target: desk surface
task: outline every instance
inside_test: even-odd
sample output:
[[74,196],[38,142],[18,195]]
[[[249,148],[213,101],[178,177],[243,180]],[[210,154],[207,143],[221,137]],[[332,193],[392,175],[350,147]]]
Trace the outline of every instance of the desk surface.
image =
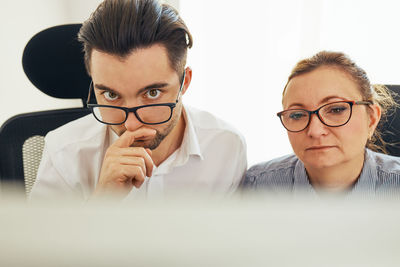
[[30,206],[18,201],[3,201],[0,205],[0,266],[193,266],[336,266],[400,266],[400,202],[392,201],[351,202],[327,200],[317,202],[308,200],[294,202],[288,199],[251,198],[245,199],[214,200],[210,199],[173,200],[122,205],[99,203],[87,205],[72,205],[64,203],[49,203],[45,205]]

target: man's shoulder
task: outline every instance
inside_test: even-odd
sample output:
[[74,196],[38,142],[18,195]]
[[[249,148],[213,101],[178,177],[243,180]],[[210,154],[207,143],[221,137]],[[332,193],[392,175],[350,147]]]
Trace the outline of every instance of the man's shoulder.
[[185,110],[191,121],[197,133],[204,135],[224,134],[236,138],[242,142],[245,143],[243,135],[231,124],[225,121],[213,114],[209,112],[195,108],[191,107],[185,106]]
[[48,149],[51,148],[51,150],[60,150],[68,146],[76,144],[86,143],[95,140],[104,136],[106,130],[106,126],[96,121],[92,114],[90,114],[83,117],[70,122],[48,133],[45,138],[46,146]]

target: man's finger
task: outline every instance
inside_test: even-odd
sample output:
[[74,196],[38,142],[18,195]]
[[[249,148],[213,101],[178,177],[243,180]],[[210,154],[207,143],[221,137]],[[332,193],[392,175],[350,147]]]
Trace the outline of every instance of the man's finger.
[[115,141],[113,145],[119,147],[123,148],[124,147],[128,147],[137,139],[145,137],[152,137],[156,134],[156,130],[147,128],[141,128],[136,131],[126,131]]
[[141,147],[130,147],[126,148],[119,148],[115,157],[121,157],[120,163],[121,161],[121,163],[125,162],[121,159],[126,157],[128,158],[132,158],[136,157],[141,158],[144,160],[145,167],[146,173],[145,171],[146,176],[151,177],[153,169],[154,163],[151,156],[152,155],[152,151],[151,150],[147,148],[145,149]]
[[146,168],[146,175],[147,177],[151,177],[152,176],[153,166],[154,168],[154,163],[151,157],[152,152],[151,151],[150,149],[146,149],[145,152],[146,152],[144,157]]

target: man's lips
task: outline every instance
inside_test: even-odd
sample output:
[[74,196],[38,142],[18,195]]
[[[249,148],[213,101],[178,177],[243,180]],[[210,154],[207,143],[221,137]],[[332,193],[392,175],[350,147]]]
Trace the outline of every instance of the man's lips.
[[133,143],[129,146],[134,147],[141,147],[143,146],[152,140],[152,138],[151,137],[147,137],[145,138],[141,138],[135,139]]
[[137,138],[133,141],[136,142],[143,142],[148,141],[152,139],[152,137],[145,137],[141,138]]
[[154,137],[154,135],[144,135],[136,137],[135,136],[134,142],[144,141],[148,141],[153,139]]

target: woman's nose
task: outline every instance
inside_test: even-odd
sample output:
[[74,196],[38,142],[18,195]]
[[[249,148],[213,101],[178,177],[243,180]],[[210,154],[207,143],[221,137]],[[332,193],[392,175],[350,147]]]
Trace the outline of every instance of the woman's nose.
[[324,124],[322,122],[317,115],[318,114],[311,114],[310,121],[310,122],[306,130],[308,135],[311,137],[317,138],[328,133],[328,126],[327,126]]

